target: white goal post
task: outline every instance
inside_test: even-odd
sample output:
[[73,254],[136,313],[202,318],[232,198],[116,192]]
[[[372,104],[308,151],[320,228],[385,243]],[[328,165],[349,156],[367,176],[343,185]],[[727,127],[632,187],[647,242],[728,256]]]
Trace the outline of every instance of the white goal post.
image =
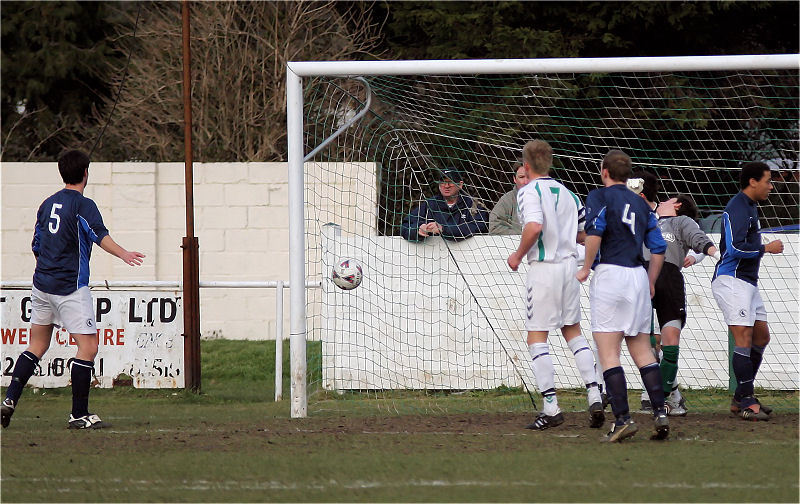
[[306,417],[308,413],[306,366],[307,315],[306,310],[306,264],[304,180],[304,123],[303,78],[326,76],[355,77],[385,75],[436,75],[561,74],[566,73],[704,71],[767,70],[797,70],[800,66],[800,55],[794,54],[773,55],[709,56],[623,58],[603,58],[597,59],[577,58],[484,60],[375,61],[309,62],[291,62],[287,64],[287,129],[289,184],[289,235],[290,291],[291,417]]

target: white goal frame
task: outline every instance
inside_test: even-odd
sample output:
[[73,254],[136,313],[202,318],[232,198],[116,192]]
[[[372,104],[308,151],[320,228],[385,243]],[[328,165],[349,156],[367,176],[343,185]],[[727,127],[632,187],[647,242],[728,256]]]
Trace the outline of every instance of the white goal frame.
[[289,239],[290,290],[291,418],[307,417],[306,348],[307,331],[306,322],[304,187],[303,92],[303,77],[331,76],[354,77],[369,75],[457,75],[563,73],[693,71],[777,70],[800,69],[800,54],[775,54],[769,55],[695,56],[669,57],[516,59],[468,60],[293,62],[287,63],[287,139],[288,145]]

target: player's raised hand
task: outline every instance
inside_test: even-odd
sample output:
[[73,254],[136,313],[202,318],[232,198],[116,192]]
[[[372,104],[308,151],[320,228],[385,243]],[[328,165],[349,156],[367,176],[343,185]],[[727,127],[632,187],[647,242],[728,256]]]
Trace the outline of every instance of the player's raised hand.
[[774,254],[782,253],[784,250],[784,246],[781,240],[773,240],[765,245],[765,252],[769,253]]

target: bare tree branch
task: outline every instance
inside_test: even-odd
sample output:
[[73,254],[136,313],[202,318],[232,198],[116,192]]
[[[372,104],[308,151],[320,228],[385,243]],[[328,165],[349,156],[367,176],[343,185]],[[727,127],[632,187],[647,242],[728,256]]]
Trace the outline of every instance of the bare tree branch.
[[[4,141],[2,146],[0,146],[0,160],[2,160],[3,153],[5,152],[5,148],[9,143],[11,139],[13,133],[16,128],[25,121],[33,116],[47,109],[43,107],[38,109],[31,112],[26,111],[17,119],[9,130]],[[30,160],[30,154],[28,158]]]
[[[370,3],[356,3],[341,13],[334,1],[321,2],[198,2],[192,4],[192,86],[195,159],[199,161],[281,161],[286,157],[285,70],[288,61],[354,59],[375,49],[380,38],[379,27],[370,21]],[[145,159],[157,161],[173,161],[183,158],[182,62],[179,3],[155,2],[143,7],[136,47],[130,47],[131,39],[121,35],[114,43],[125,51],[134,50],[126,83],[115,113],[98,150],[100,156],[110,159]]]

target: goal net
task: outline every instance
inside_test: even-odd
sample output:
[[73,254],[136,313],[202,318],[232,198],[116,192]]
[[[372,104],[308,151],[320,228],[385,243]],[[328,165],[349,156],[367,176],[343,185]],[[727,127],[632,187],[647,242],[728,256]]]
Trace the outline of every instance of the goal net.
[[[360,80],[338,76],[334,65],[323,75],[308,74],[302,81],[302,138],[304,154],[328,141],[303,164],[303,209],[304,279],[321,285],[305,295],[309,411],[334,407],[336,401],[353,393],[371,397],[389,410],[436,409],[436,397],[460,393],[471,407],[485,399],[491,408],[530,408],[530,398],[539,398],[525,341],[523,292],[527,265],[512,273],[505,260],[518,244],[520,235],[480,234],[458,242],[432,237],[418,243],[400,237],[403,219],[426,198],[439,194],[440,170],[453,166],[463,174],[464,193],[491,210],[503,194],[514,189],[514,171],[525,141],[538,138],[548,141],[555,151],[552,175],[584,200],[589,191],[601,185],[598,163],[610,148],[622,149],[632,157],[635,169],[651,171],[661,179],[661,199],[680,193],[692,194],[701,212],[700,225],[718,244],[720,213],[737,190],[740,164],[756,159],[771,164],[774,189],[768,201],[760,205],[762,231],[767,239],[781,238],[786,246],[783,255],[765,255],[762,261],[760,287],[769,313],[771,340],[755,385],[776,390],[798,389],[798,168],[798,78],[796,57],[792,68],[737,70],[704,69],[633,71],[604,71],[601,61],[593,71],[484,72],[479,65],[462,73],[404,70],[401,76],[364,71]],[[709,258],[685,270],[688,322],[682,334],[679,381],[683,389],[728,388],[729,376],[727,329],[709,288],[715,260]],[[559,333],[549,337],[557,389],[583,388],[572,355]],[[357,289],[338,290],[329,276],[335,262],[347,256],[361,263],[365,279]],[[590,342],[588,282],[582,288],[582,331]],[[637,370],[624,351],[623,362],[631,389],[639,387]]]

